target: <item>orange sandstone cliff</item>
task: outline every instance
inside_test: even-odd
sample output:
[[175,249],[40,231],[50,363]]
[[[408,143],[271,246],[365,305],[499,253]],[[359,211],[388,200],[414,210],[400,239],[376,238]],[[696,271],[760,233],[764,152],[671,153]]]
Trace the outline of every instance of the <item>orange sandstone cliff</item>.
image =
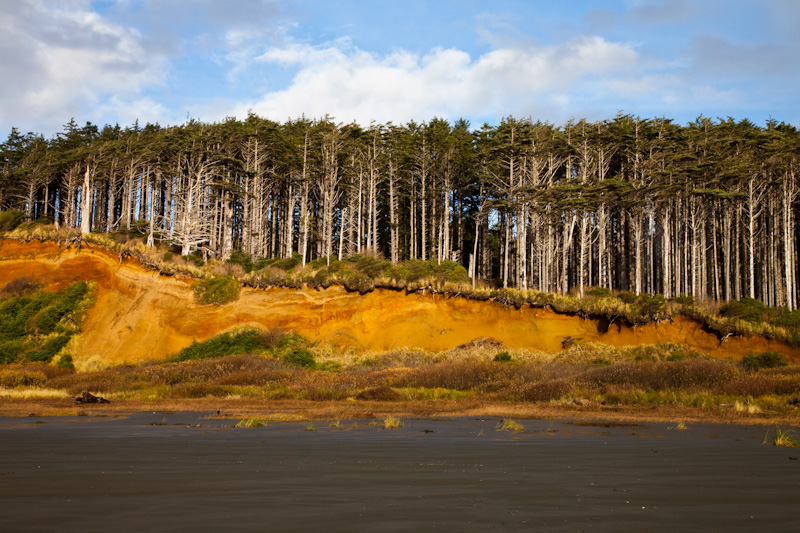
[[136,259],[120,260],[119,255],[97,246],[67,249],[51,242],[29,242],[0,239],[0,285],[27,275],[52,288],[61,288],[77,280],[96,281],[96,302],[85,322],[75,357],[76,362],[98,360],[108,363],[133,362],[166,358],[192,343],[238,327],[281,328],[299,333],[312,340],[333,346],[381,351],[405,347],[437,351],[446,350],[480,337],[491,337],[503,342],[506,347],[558,351],[565,337],[617,346],[674,342],[683,343],[717,358],[739,358],[751,351],[775,350],[795,361],[800,361],[800,349],[761,338],[731,338],[720,344],[718,338],[693,320],[678,316],[672,321],[633,328],[613,323],[605,334],[596,320],[558,314],[544,309],[503,307],[495,303],[395,291],[377,290],[365,295],[349,293],[339,286],[324,290],[275,288],[264,290],[243,288],[239,301],[219,306],[196,304],[191,287],[193,280],[179,276],[164,276],[143,267]]

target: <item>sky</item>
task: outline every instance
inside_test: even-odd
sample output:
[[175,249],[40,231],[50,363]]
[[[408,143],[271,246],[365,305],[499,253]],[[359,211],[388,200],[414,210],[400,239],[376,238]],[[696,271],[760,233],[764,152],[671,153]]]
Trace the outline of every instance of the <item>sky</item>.
[[605,120],[622,113],[648,118],[665,117],[684,125],[698,117],[748,119],[761,126],[771,119],[800,126],[800,0],[779,0],[421,0],[0,0],[0,135],[16,128],[53,137],[73,118],[80,124],[181,124],[191,119],[209,123],[253,113],[280,122],[299,117],[320,118],[328,115],[339,122],[377,123],[468,119],[474,129],[510,116],[561,125],[572,119]]

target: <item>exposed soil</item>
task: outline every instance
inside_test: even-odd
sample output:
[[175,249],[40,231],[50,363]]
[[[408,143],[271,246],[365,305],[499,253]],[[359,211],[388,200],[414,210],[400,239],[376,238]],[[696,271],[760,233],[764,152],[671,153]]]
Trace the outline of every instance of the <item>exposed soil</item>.
[[54,243],[0,240],[0,279],[3,283],[27,275],[56,289],[78,280],[90,280],[98,283],[97,300],[81,333],[76,365],[98,359],[112,363],[162,359],[193,343],[240,326],[287,329],[328,345],[382,351],[411,346],[435,352],[450,349],[482,337],[496,339],[508,348],[522,348],[554,352],[561,350],[564,338],[570,336],[578,342],[597,342],[613,346],[625,346],[666,342],[682,343],[714,357],[738,359],[752,351],[774,350],[800,363],[800,348],[765,339],[733,337],[720,344],[718,337],[693,320],[678,316],[674,320],[632,328],[624,325],[556,313],[546,309],[504,307],[496,303],[379,289],[367,294],[349,293],[339,286],[323,290],[273,288],[265,290],[243,289],[239,301],[220,306],[196,304],[191,287],[193,280],[179,276],[162,276],[141,266],[135,259],[121,259],[103,248],[63,249]]

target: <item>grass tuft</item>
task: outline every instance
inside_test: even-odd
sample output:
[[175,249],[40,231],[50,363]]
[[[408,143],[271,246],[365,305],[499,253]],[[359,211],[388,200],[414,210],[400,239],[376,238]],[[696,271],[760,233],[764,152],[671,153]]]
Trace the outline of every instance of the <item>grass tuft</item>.
[[521,432],[525,431],[524,426],[512,419],[505,418],[498,424],[497,429],[499,431]]
[[403,426],[403,422],[399,418],[393,417],[389,417],[383,420],[383,425],[384,429],[396,429]]
[[255,417],[246,418],[241,420],[236,424],[235,428],[242,428],[263,427],[267,426],[266,420],[259,418]]
[[764,444],[769,444],[777,446],[792,447],[796,447],[800,446],[797,439],[792,435],[790,431],[784,431],[777,427],[776,428],[772,439],[769,439],[769,432],[765,435]]

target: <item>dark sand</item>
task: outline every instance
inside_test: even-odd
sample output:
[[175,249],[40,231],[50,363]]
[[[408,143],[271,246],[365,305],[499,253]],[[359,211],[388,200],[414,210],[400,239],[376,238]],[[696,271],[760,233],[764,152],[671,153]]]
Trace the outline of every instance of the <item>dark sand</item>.
[[290,531],[544,530],[549,531],[800,531],[800,449],[762,445],[767,427],[720,425],[691,425],[684,432],[669,428],[669,424],[590,425],[524,420],[525,433],[497,432],[498,419],[405,420],[403,428],[387,430],[363,420],[342,422],[341,429],[316,421],[312,432],[302,422],[273,422],[264,428],[232,429],[236,421],[209,419],[198,413],[143,413],[124,418],[0,418],[0,530],[5,531]]

